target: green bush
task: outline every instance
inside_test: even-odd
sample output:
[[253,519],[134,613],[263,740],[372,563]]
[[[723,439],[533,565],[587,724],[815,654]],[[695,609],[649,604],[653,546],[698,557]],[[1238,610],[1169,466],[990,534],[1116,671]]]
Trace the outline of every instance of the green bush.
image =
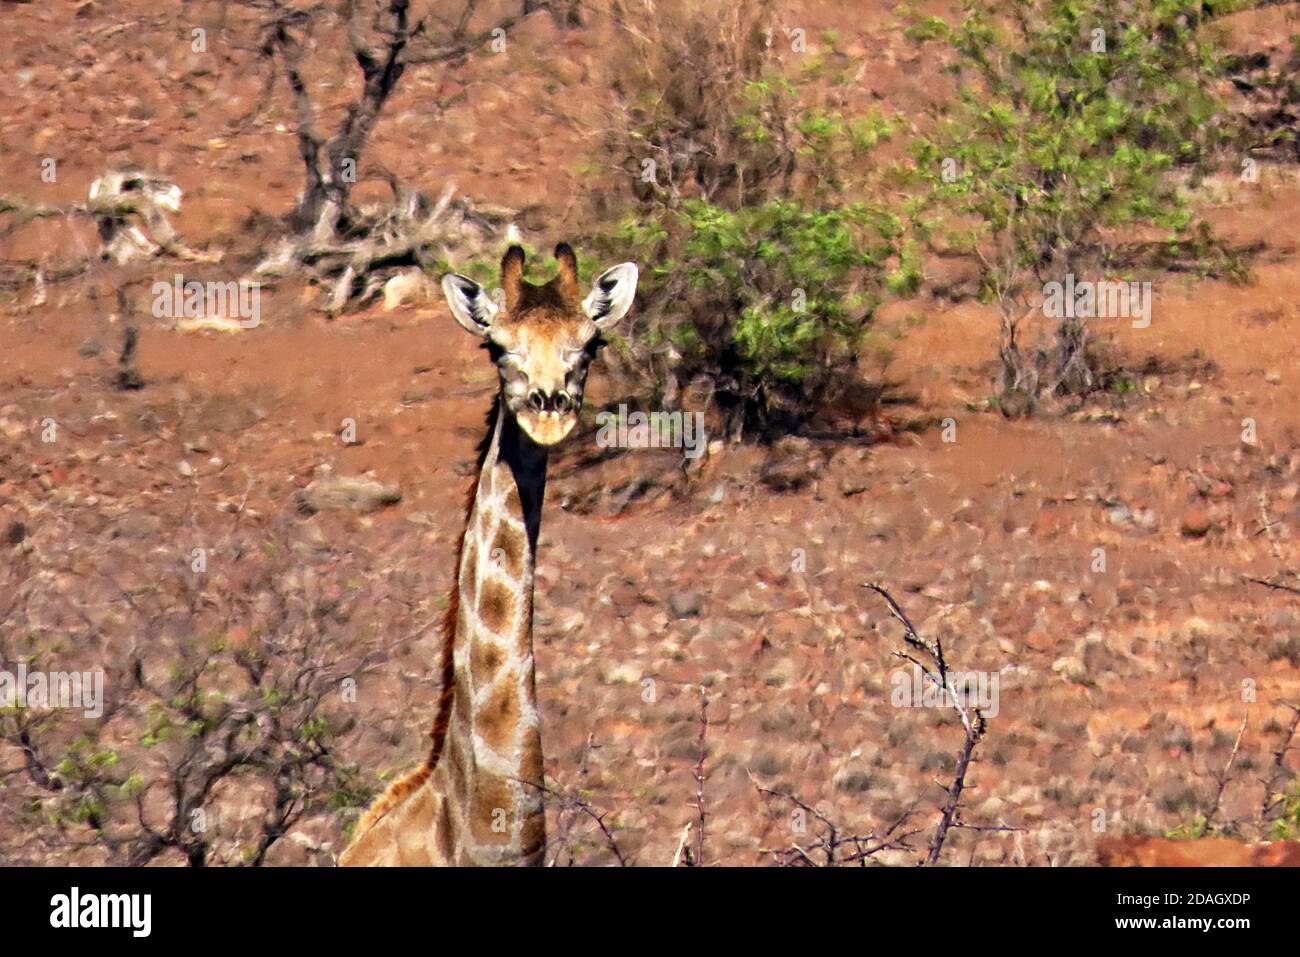
[[1126,267],[1107,238],[1117,226],[1155,225],[1194,256],[1207,252],[1204,233],[1188,232],[1193,220],[1173,171],[1183,166],[1192,177],[1202,172],[1223,136],[1220,107],[1212,87],[1222,63],[1203,21],[1201,0],[964,0],[958,26],[911,13],[909,35],[920,44],[938,40],[958,83],[958,99],[938,111],[934,127],[912,144],[917,172],[926,189],[915,219],[923,235],[942,227],[951,245],[979,257],[984,295],[1001,307],[1002,394],[1018,393],[1032,401],[1046,395],[1085,391],[1101,385],[1090,371],[1087,328],[1077,321],[1062,322],[1050,346],[1027,350],[1017,334],[1044,283],[1073,273],[1080,278]]
[[1278,802],[1280,810],[1280,815],[1273,823],[1270,835],[1271,840],[1300,840],[1300,786],[1293,785],[1287,793],[1278,795]]
[[871,173],[869,152],[899,126],[881,115],[851,115],[845,105],[851,62],[824,36],[825,49],[801,53],[797,72],[785,68],[773,54],[781,34],[769,31],[771,4],[766,0],[744,0],[726,11],[688,3],[677,20],[650,15],[635,24],[627,87],[642,92],[620,112],[605,144],[609,167],[626,172],[637,211],[603,239],[605,257],[632,258],[643,267],[632,331],[607,354],[633,401],[644,406],[707,411],[711,429],[733,440],[797,429],[845,394],[865,391],[856,363],[874,310],[885,293],[914,287],[920,273],[902,248],[901,222],[882,208],[843,200],[845,188],[861,186]]
[[[713,407],[727,436],[735,439],[747,432],[792,429],[848,388],[855,378],[857,358],[872,312],[885,291],[886,261],[894,252],[901,231],[897,218],[861,204],[835,208],[809,208],[794,200],[775,199],[734,210],[696,200],[651,221],[626,224],[620,236],[633,249],[661,248],[661,258],[651,259],[642,287],[643,326],[630,340],[669,360],[644,369],[646,388],[656,401],[672,400],[682,386],[694,386]],[[905,275],[895,271],[896,286],[907,285]]]

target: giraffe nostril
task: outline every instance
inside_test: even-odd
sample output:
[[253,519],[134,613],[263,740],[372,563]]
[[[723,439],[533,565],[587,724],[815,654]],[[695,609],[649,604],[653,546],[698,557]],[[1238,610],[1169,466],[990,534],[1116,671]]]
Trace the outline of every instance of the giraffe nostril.
[[528,393],[526,400],[528,407],[534,411],[540,412],[544,410],[547,403],[544,395],[540,390],[534,389]]
[[553,405],[555,410],[560,413],[565,413],[571,410],[573,404],[570,395],[564,391],[559,391],[553,397]]

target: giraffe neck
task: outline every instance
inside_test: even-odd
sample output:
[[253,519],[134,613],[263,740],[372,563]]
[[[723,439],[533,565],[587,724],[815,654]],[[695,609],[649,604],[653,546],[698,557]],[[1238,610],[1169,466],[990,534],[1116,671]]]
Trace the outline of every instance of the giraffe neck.
[[535,687],[532,635],[534,566],[546,475],[547,451],[533,443],[499,405],[473,497],[462,546],[457,588],[458,604],[452,647],[452,706],[446,735],[447,767],[453,800],[459,810],[460,851],[467,864],[539,864],[544,849],[545,829],[542,801],[543,765]]

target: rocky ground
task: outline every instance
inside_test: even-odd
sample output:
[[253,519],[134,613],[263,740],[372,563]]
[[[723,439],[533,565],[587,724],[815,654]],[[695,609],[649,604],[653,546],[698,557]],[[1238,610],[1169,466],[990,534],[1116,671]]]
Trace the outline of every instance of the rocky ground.
[[[1010,422],[985,407],[996,315],[954,291],[962,276],[935,276],[925,298],[885,310],[895,404],[862,441],[790,440],[770,449],[718,447],[686,473],[669,452],[633,452],[587,467],[578,446],[554,465],[540,547],[535,638],[548,777],[569,799],[552,807],[559,862],[612,863],[614,852],[575,799],[599,811],[630,863],[668,864],[688,822],[695,822],[704,696],[706,863],[756,864],[820,831],[792,832],[793,804],[759,789],[790,793],[851,833],[880,832],[908,812],[918,848],[933,825],[963,736],[951,712],[890,705],[902,630],[864,582],[883,582],[925,636],[941,639],[953,667],[998,674],[1002,696],[971,773],[963,820],[1001,830],[954,830],[944,860],[956,864],[1087,864],[1099,834],[1174,831],[1217,805],[1217,822],[1252,840],[1268,833],[1265,801],[1300,770],[1289,703],[1300,704],[1300,608],[1294,587],[1300,514],[1300,254],[1295,241],[1300,185],[1293,166],[1271,165],[1255,185],[1222,176],[1208,218],[1234,242],[1258,247],[1252,286],[1171,276],[1161,284],[1151,328],[1103,330],[1135,374],[1133,388],[1070,413]],[[0,318],[0,621],[9,649],[86,668],[139,657],[161,681],[177,648],[197,638],[274,654],[285,621],[328,644],[331,665],[359,678],[356,699],[336,708],[338,760],[361,768],[364,788],[419,759],[437,691],[438,636],[464,494],[495,377],[486,359],[434,300],[324,320],[294,287],[274,292],[262,327],[234,334],[183,333],[141,316],[140,390],[113,386],[124,319],[114,290],[139,273],[101,264],[34,303],[30,287],[13,291]],[[17,104],[0,118],[0,147],[16,171],[4,191],[44,202],[78,202],[105,166],[131,160],[174,176],[187,195],[176,228],[189,244],[251,263],[263,221],[290,208],[298,174],[283,91],[254,126],[233,130],[261,89],[253,52],[189,55],[177,15],[140,2],[4,4],[13,29],[0,58]],[[416,73],[376,132],[375,150],[397,174],[432,192],[452,177],[467,194],[518,208],[534,202],[538,246],[574,228],[577,173],[589,144],[558,109],[599,79],[600,30],[561,33],[541,14],[519,31],[510,63],[479,63],[467,97],[434,121],[421,109],[441,81]],[[83,819],[52,843],[41,829],[42,809],[67,797],[40,783],[28,754],[11,740],[0,748],[0,856],[11,862],[109,859]],[[840,23],[832,3],[796,10],[813,28],[838,27],[852,50],[873,55],[867,83],[886,96],[923,68],[885,26]],[[332,863],[355,807],[313,806],[267,854],[273,863]],[[210,802],[228,809],[216,860],[240,860],[271,785],[225,778]],[[56,263],[95,243],[93,230],[51,219],[0,239],[2,257]],[[175,754],[140,744],[149,709],[133,704],[97,730],[147,780]],[[336,477],[363,477],[401,493],[371,510],[299,506]],[[1266,46],[1294,28],[1292,4],[1237,21],[1240,42]],[[196,7],[216,37],[250,38],[213,4]],[[490,126],[509,96],[529,100],[508,135]],[[72,724],[50,732],[54,758],[88,729]],[[61,156],[58,183],[41,185],[40,157]],[[893,850],[881,862],[913,861],[914,851]],[[149,796],[144,815],[162,814],[164,799]],[[206,571],[193,572],[193,549],[204,548]],[[349,418],[359,441],[339,440]]]

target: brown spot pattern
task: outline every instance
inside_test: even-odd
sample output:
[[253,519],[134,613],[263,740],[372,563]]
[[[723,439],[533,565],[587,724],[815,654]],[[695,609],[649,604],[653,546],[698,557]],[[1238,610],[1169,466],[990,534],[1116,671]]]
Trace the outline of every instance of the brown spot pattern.
[[437,850],[444,860],[451,861],[454,856],[454,848],[452,842],[452,826],[449,801],[444,797],[439,803],[436,828]]
[[498,563],[504,572],[513,580],[521,574],[526,544],[525,538],[522,532],[503,522],[498,525],[492,541],[490,555],[494,563]]
[[470,656],[470,666],[474,682],[478,687],[484,687],[492,683],[503,659],[503,654],[497,646],[482,640],[477,640],[472,644]]
[[514,596],[507,586],[502,583],[490,580],[483,583],[479,599],[478,618],[480,623],[496,635],[509,635],[515,618]]
[[501,754],[505,754],[512,739],[520,717],[517,686],[512,681],[503,681],[494,686],[488,698],[475,716],[475,730],[478,736],[488,747]]
[[[476,781],[474,793],[471,801],[469,822],[471,835],[477,844],[502,844],[510,842],[513,811],[513,794],[508,782],[499,776],[481,772]],[[503,821],[503,831],[493,831],[493,823]],[[500,815],[499,810],[504,811],[504,816]]]

